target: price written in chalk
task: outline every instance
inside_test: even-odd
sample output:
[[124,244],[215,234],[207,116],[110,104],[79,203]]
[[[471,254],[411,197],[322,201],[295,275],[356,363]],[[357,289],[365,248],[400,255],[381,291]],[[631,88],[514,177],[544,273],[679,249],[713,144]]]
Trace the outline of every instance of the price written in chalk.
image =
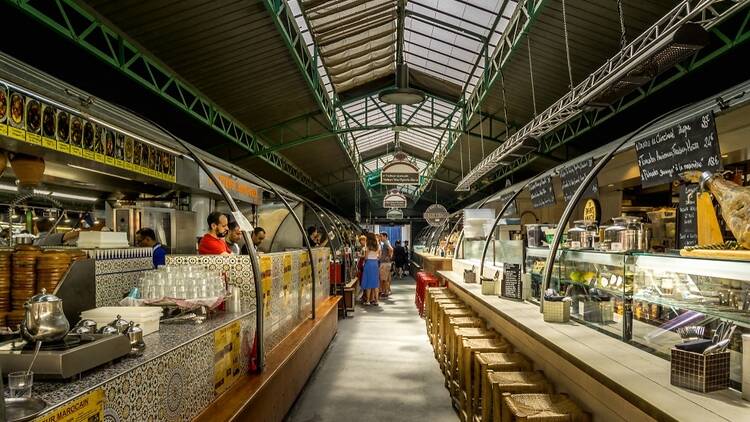
[[661,131],[648,138],[640,140],[635,143],[639,168],[643,187],[648,187],[670,182],[679,177],[680,173],[690,170],[713,171],[720,169],[720,154],[713,113],[709,112],[700,116],[679,123],[667,129]]
[[683,248],[687,246],[693,246],[698,243],[697,228],[697,196],[699,192],[699,187],[696,183],[689,185],[683,185],[680,187],[678,208],[678,247]]
[[[565,201],[571,200],[575,192],[593,168],[593,158],[588,159],[559,169],[559,174],[561,181],[562,188]],[[584,197],[589,197],[596,196],[598,189],[598,185],[595,177],[584,193]]]
[[541,208],[551,206],[555,204],[555,195],[551,176],[545,176],[533,181],[529,183],[528,188],[531,199],[532,205],[535,208]]

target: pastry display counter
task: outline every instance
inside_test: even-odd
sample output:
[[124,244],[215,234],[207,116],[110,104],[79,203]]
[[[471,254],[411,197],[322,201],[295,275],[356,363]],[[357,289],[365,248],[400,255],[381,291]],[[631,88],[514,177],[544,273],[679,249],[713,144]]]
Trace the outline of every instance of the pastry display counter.
[[452,269],[452,259],[450,258],[442,257],[423,252],[414,252],[415,261],[419,262],[422,270],[431,273],[437,273],[437,271],[448,270]]

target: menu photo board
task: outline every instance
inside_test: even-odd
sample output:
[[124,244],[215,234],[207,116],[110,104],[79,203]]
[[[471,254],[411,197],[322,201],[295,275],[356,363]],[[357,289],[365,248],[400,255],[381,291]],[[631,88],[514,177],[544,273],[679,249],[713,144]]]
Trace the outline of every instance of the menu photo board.
[[647,138],[635,143],[638,164],[643,188],[671,182],[679,177],[680,173],[691,170],[716,172],[721,167],[720,151],[713,112],[709,112],[678,123]]
[[515,264],[503,263],[503,277],[501,283],[501,296],[507,298],[520,300],[522,297],[522,289],[521,266],[520,264]]
[[677,243],[679,249],[689,246],[694,246],[698,244],[697,225],[697,197],[700,192],[699,184],[684,184],[680,186],[679,194],[678,213]]
[[[593,168],[593,157],[568,166],[563,167],[558,171],[561,181],[564,199],[566,202],[570,201],[578,188]],[[595,197],[598,193],[598,184],[595,177],[584,193],[584,198],[591,197]]]
[[87,160],[130,171],[168,182],[176,182],[176,155],[134,138],[102,124],[83,115],[63,109],[41,98],[8,88],[9,87],[0,80],[0,136],[5,136],[11,139],[82,158]]
[[541,208],[551,206],[555,204],[555,194],[552,182],[552,178],[548,175],[537,179],[528,184],[528,188],[533,208]]

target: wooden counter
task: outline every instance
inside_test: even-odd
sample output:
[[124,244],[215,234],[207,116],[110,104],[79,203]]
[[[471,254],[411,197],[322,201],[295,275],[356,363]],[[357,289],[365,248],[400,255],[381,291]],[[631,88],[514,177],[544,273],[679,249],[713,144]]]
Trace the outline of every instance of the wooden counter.
[[523,302],[481,295],[481,284],[464,284],[462,274],[450,271],[441,271],[438,275],[451,281],[450,288],[514,346],[533,361],[536,369],[543,370],[559,391],[568,393],[599,421],[750,421],[750,402],[741,400],[739,392],[727,390],[703,394],[670,385],[670,365],[668,361],[577,323],[556,324],[544,322],[538,306]]
[[295,401],[337,331],[337,308],[340,297],[334,296],[328,298],[317,307],[316,320],[307,320],[302,323],[287,337],[268,353],[265,370],[260,374],[246,376],[232,385],[227,391],[211,403],[194,421],[235,421],[274,422],[282,420]]
[[429,273],[437,274],[438,271],[452,271],[452,258],[447,258],[425,253],[419,253],[415,252],[421,259],[421,263],[422,271],[431,272]]

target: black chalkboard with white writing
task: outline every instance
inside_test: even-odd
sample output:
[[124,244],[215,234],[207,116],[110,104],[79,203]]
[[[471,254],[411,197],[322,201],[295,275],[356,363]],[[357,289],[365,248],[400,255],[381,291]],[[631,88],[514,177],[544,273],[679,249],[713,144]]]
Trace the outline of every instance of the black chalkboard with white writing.
[[555,195],[551,176],[545,176],[529,183],[528,188],[530,195],[533,208],[541,208],[551,206],[555,204]]
[[501,284],[501,296],[504,297],[514,299],[522,299],[522,289],[521,268],[521,264],[513,264],[503,263],[503,278]]
[[697,245],[698,236],[697,235],[697,196],[699,193],[699,185],[695,184],[681,185],[679,193],[677,242],[679,248]]
[[[503,215],[505,217],[512,217],[517,215],[517,208],[514,199]],[[500,207],[504,207],[508,201],[516,192],[508,192],[508,193],[501,195],[499,201]]]
[[678,178],[680,173],[691,170],[710,171],[720,170],[720,153],[714,117],[712,112],[708,112],[697,117],[686,120],[635,143],[638,162],[642,184],[644,188],[670,182]]
[[[588,159],[562,168],[559,171],[564,198],[566,202],[571,200],[575,192],[586,177],[591,171],[593,167],[593,158]],[[594,197],[598,194],[598,185],[595,177],[588,188],[584,193],[583,198]]]

